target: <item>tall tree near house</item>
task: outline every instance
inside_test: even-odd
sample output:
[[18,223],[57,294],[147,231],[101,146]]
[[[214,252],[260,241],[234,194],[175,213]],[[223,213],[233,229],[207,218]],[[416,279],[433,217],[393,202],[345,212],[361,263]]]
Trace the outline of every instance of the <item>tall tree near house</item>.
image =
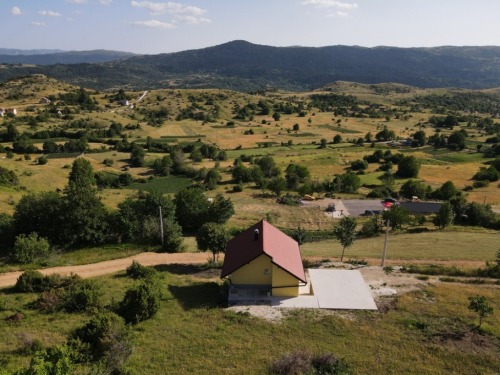
[[334,227],[333,231],[334,235],[339,241],[343,247],[341,259],[342,263],[344,255],[346,249],[353,245],[356,238],[356,230],[357,222],[354,218],[348,217],[343,217],[340,221],[338,226]]
[[214,223],[206,223],[199,229],[196,235],[196,240],[198,249],[202,251],[211,251],[213,255],[213,262],[215,263],[218,259],[218,254],[221,253],[225,253],[225,252],[230,236],[226,229],[225,229],[223,225]]

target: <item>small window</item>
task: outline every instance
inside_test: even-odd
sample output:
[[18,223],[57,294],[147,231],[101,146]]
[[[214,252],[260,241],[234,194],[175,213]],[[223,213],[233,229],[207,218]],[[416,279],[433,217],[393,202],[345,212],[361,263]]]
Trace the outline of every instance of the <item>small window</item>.
[[264,275],[269,275],[270,271],[269,269],[264,269]]

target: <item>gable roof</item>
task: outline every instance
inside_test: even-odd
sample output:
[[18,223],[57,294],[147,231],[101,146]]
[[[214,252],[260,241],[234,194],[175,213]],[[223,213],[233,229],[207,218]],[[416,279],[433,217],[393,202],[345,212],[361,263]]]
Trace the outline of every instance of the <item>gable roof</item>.
[[[229,241],[227,247],[223,266],[221,276],[223,278],[252,261],[264,253],[271,258],[271,262],[303,282],[307,282],[304,271],[299,246],[297,242],[264,220],[262,220]],[[254,232],[257,228],[259,235],[256,241]]]

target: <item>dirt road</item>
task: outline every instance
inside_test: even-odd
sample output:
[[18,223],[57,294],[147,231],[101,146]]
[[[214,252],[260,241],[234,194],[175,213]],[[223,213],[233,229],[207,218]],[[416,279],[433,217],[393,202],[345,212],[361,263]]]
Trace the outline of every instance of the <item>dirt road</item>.
[[[68,275],[73,272],[84,278],[94,277],[108,274],[120,271],[126,269],[134,260],[146,266],[177,263],[184,264],[202,264],[206,262],[210,254],[204,253],[181,253],[177,254],[155,253],[142,253],[127,258],[119,259],[84,265],[56,267],[38,270],[45,275],[57,273],[63,275]],[[14,285],[23,271],[0,274],[0,288]]]

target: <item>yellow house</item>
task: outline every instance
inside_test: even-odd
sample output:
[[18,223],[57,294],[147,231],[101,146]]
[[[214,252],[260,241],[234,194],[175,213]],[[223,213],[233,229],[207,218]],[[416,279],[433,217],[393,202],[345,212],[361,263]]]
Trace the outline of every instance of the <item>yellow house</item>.
[[299,287],[307,284],[298,243],[264,220],[262,220],[228,242],[221,277],[229,279],[232,285],[239,287],[266,289],[270,291],[272,296],[286,296],[293,297],[299,295]]

